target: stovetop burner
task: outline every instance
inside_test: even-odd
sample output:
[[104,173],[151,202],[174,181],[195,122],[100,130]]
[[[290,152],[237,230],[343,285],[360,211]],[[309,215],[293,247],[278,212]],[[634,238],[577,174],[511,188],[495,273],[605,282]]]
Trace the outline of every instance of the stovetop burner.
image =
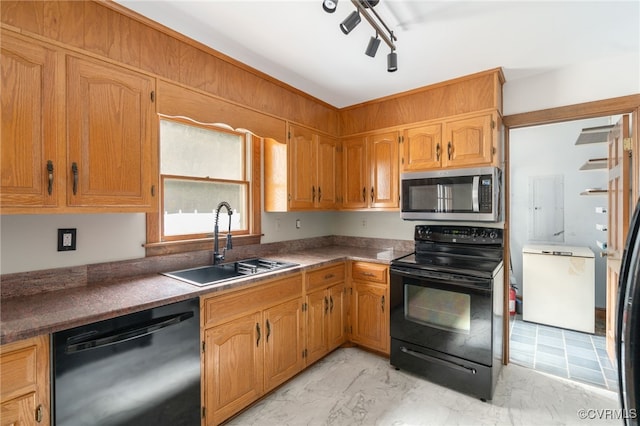
[[407,256],[394,260],[391,265],[427,270],[488,278],[492,278],[502,265],[503,251],[503,230],[496,228],[482,228],[461,226],[417,225],[415,231],[415,252]]

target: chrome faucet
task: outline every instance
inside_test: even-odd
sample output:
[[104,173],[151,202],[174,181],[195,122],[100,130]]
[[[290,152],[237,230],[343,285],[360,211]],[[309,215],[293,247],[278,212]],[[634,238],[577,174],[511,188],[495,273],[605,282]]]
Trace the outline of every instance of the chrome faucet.
[[[215,221],[214,230],[214,245],[213,264],[215,265],[221,263],[223,260],[224,262],[226,250],[232,250],[231,219],[231,215],[233,214],[230,204],[222,200],[218,205],[216,209]],[[229,217],[229,227],[228,232],[226,236],[226,246],[223,250],[222,254],[219,253],[219,229],[218,224],[220,211],[222,207],[225,207],[228,213]]]

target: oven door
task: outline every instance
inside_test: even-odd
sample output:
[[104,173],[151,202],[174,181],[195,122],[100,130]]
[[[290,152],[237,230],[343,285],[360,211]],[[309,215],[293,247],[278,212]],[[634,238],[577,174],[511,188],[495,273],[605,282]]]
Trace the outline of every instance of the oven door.
[[470,277],[399,266],[391,266],[390,302],[390,333],[392,338],[488,366],[492,366],[492,279]]

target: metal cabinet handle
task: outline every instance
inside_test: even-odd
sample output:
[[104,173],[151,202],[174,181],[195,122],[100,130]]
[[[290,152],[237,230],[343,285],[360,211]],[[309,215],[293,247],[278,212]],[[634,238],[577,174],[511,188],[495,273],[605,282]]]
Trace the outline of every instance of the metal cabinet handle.
[[267,331],[266,342],[268,343],[271,332],[271,329],[269,320],[267,318],[266,323]]
[[72,164],[73,184],[73,194],[75,195],[77,194],[78,180],[78,167],[76,162],[73,162]]
[[261,335],[259,323],[256,323],[257,338],[256,342],[256,346],[259,346],[260,338],[261,340]]
[[372,187],[371,190],[371,202],[375,201],[374,200],[374,187]]
[[330,274],[326,274],[323,278],[326,280],[333,278],[335,275],[332,273],[328,273]]
[[321,188],[319,185],[318,190],[318,202],[322,201],[321,200]]
[[447,146],[448,152],[448,159],[451,160],[452,154],[452,144],[450,140],[448,143],[448,148]]
[[315,202],[316,193],[315,186],[312,186],[312,202]]
[[330,302],[330,306],[329,311],[331,314],[333,311],[334,304],[332,296],[329,297]]
[[329,307],[328,299],[325,295],[324,299],[325,311],[325,315],[328,311]]
[[363,187],[363,201],[366,201],[366,189],[367,188]]
[[385,308],[385,296],[383,295],[381,299],[381,304],[382,312],[384,312]]
[[47,163],[48,183],[48,194],[51,195],[53,190],[54,172],[53,162],[49,159]]
[[37,408],[35,414],[35,419],[37,423],[41,423],[43,419],[43,407],[41,403]]
[[437,161],[440,161],[441,152],[441,148],[440,143],[437,143],[436,148],[436,155]]

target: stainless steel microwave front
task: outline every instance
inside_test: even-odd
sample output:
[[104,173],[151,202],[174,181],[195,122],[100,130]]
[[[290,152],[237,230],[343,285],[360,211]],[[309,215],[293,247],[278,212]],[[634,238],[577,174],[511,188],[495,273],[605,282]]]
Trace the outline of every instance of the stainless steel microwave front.
[[407,220],[462,221],[474,221],[499,222],[501,217],[501,197],[502,177],[501,170],[496,167],[482,167],[418,172],[410,172],[401,174],[401,218]]

